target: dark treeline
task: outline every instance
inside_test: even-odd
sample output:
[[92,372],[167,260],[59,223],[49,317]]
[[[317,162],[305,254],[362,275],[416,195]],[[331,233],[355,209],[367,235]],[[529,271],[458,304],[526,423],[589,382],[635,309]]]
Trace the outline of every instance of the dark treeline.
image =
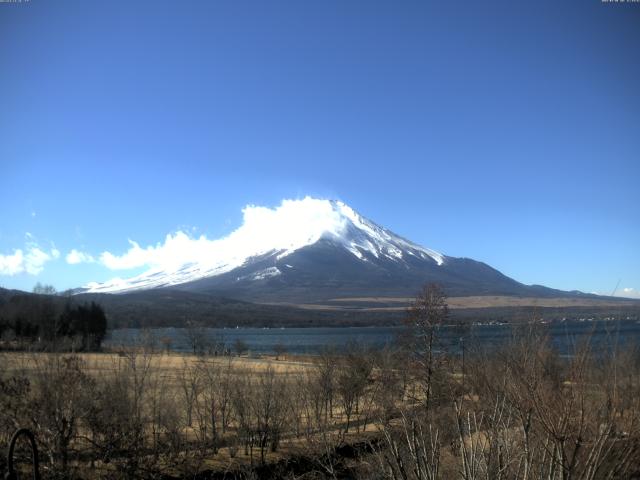
[[[406,316],[405,309],[378,311],[367,310],[365,304],[360,308],[349,308],[341,310],[305,309],[287,305],[275,305],[259,304],[211,295],[164,289],[157,289],[120,295],[98,294],[83,294],[76,296],[83,301],[96,301],[109,312],[109,328],[149,328],[182,327],[189,321],[205,327],[219,328],[224,327],[317,327],[402,325]],[[614,307],[536,307],[536,311],[547,320],[590,318],[599,319],[607,317],[640,319],[640,301],[635,304],[624,304]],[[511,323],[526,322],[531,318],[531,307],[494,307],[490,308],[468,308],[452,310],[449,315],[450,322],[494,321]],[[367,307],[394,306],[398,305],[371,304]]]
[[[95,302],[108,312],[108,329],[182,327],[190,322],[206,327],[297,327],[379,326],[402,325],[406,316],[405,309],[378,311],[368,310],[364,304],[359,308],[349,308],[340,310],[306,309],[288,305],[275,305],[259,304],[213,295],[188,292],[163,288],[120,295],[104,294],[79,294],[72,297],[78,304]],[[640,319],[640,303],[630,304],[622,302],[619,306],[563,307],[536,307],[537,313],[548,321],[587,318],[600,319],[613,317],[620,319],[628,318]],[[467,308],[451,310],[449,317],[451,322],[499,322],[516,323],[529,321],[532,308],[518,307],[491,307],[487,308]],[[18,301],[28,293],[0,289],[0,312],[3,304]],[[64,297],[54,297],[58,305],[64,306]],[[386,305],[374,304],[367,307],[398,306],[393,304]]]
[[37,285],[33,294],[13,294],[0,304],[0,344],[3,348],[70,349],[77,351],[95,350],[99,348],[107,330],[107,320],[103,308],[95,302],[85,303],[77,303],[70,297],[58,297],[51,288]]

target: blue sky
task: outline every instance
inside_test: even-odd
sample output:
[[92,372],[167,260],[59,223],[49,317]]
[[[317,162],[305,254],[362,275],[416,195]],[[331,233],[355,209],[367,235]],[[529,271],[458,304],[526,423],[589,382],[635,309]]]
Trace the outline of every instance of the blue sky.
[[[143,247],[163,242],[167,234],[181,231],[216,239],[239,227],[246,204],[277,206],[282,199],[310,196],[341,199],[367,217],[416,242],[450,255],[480,259],[522,282],[610,294],[614,287],[640,290],[640,60],[640,3],[602,3],[598,0],[567,1],[403,2],[286,1],[82,2],[34,0],[0,5],[0,286],[30,290],[38,280],[63,289],[141,272],[140,268],[113,271],[98,260],[104,251],[120,256],[130,248],[129,238]],[[66,257],[73,248],[99,261],[69,264]]]

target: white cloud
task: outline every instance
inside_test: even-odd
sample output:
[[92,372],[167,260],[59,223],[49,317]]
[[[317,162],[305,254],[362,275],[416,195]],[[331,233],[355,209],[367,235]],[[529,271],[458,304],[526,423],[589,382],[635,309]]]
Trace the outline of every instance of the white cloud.
[[69,264],[92,263],[96,261],[91,255],[84,252],[79,251],[73,248],[65,257],[67,263]]
[[631,298],[640,298],[640,290],[630,287],[625,287],[627,288],[623,288],[621,292],[619,292],[616,296],[626,297]]
[[36,244],[32,242],[27,244],[25,251],[21,249],[16,249],[13,254],[7,255],[0,254],[0,275],[6,275],[11,276],[25,272],[31,275],[38,275],[44,268],[44,264],[49,261],[59,257],[60,253],[54,246],[49,252],[44,251]]
[[174,271],[186,264],[197,263],[206,267],[216,268],[222,261],[241,264],[248,255],[266,253],[273,250],[290,250],[316,241],[323,232],[340,232],[345,226],[345,220],[333,207],[329,201],[307,198],[300,200],[284,200],[281,205],[273,209],[250,205],[243,209],[243,224],[226,237],[214,240],[207,239],[204,235],[194,238],[182,231],[167,235],[163,243],[142,247],[136,242],[129,239],[130,249],[120,256],[105,250],[100,256],[100,262],[108,268],[114,270],[120,270],[145,267],[167,271]]
[[52,250],[51,253],[47,253],[36,246],[33,245],[28,247],[27,253],[24,260],[24,268],[26,272],[32,275],[38,275],[43,269],[45,263],[56,257],[55,253],[57,250]]
[[[147,265],[162,264],[168,255],[168,249],[173,242],[173,238],[170,234],[166,236],[165,245],[149,246],[143,250],[136,241],[128,240],[131,247],[125,254],[118,256],[106,251],[100,255],[100,261],[108,268],[113,270],[124,269],[129,269]],[[175,237],[179,240],[187,236],[182,232],[176,232]]]
[[24,256],[22,250],[19,249],[14,251],[14,253],[10,255],[4,255],[0,254],[0,275],[7,275],[11,276],[20,273],[24,270]]

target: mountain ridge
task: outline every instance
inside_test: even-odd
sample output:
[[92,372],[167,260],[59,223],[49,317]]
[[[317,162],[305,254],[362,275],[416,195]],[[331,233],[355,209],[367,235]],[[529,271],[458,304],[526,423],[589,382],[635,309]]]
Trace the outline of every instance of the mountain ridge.
[[[173,286],[221,275],[268,257],[280,260],[303,248],[308,247],[324,240],[332,241],[363,262],[382,257],[400,261],[407,255],[432,260],[441,266],[446,258],[434,250],[417,245],[364,217],[343,202],[332,200],[322,200],[306,197],[296,201],[283,201],[282,205],[274,209],[263,209],[268,213],[257,219],[260,215],[245,213],[245,224],[227,237],[203,244],[207,249],[197,257],[182,262],[169,268],[155,268],[129,279],[116,278],[102,283],[92,282],[77,290],[78,293],[121,293],[126,291]],[[282,273],[280,269],[271,271],[272,276]],[[265,240],[255,241],[259,236],[265,236]]]
[[89,284],[74,293],[126,293],[164,288],[227,297],[254,303],[322,303],[334,298],[414,295],[424,283],[433,282],[441,284],[449,296],[498,295],[547,298],[596,296],[576,291],[567,292],[538,285],[526,285],[511,278],[486,263],[463,257],[451,257],[417,244],[366,218],[343,202],[306,197],[300,200],[285,200],[277,208],[253,207],[244,208],[244,224],[225,238],[211,241],[201,238],[193,241],[193,252],[176,251],[180,261],[153,267],[136,277]]

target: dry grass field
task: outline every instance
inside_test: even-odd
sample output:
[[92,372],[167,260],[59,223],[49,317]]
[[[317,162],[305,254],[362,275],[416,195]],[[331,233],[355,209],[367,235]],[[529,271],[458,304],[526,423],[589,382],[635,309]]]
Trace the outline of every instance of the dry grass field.
[[[494,296],[489,295],[485,296],[448,297],[448,308],[453,309],[477,309],[484,308],[517,307],[561,308],[570,307],[608,307],[637,306],[640,302],[630,299],[619,299],[577,298],[572,297],[562,298],[549,298],[502,296]],[[344,298],[333,298],[322,304],[305,304],[297,305],[298,307],[313,310],[329,310],[360,309],[366,311],[405,311],[415,301],[415,297],[346,297]],[[382,306],[374,306],[378,303]]]
[[570,356],[558,356],[543,330],[532,324],[515,328],[512,340],[497,350],[471,350],[462,357],[437,353],[432,324],[424,322],[407,348],[372,351],[356,345],[345,346],[342,351],[310,357],[257,358],[184,355],[140,349],[96,354],[0,352],[0,448],[18,425],[34,430],[42,452],[44,478],[194,478],[206,471],[233,478],[404,479],[547,479],[588,478],[593,480],[630,478],[640,471],[640,358],[633,347],[594,351],[587,342],[576,346]]
[[[131,408],[131,400],[140,404],[145,443],[154,451],[156,444],[171,441],[171,455],[147,453],[145,457],[153,457],[154,468],[163,473],[180,477],[197,471],[210,470],[223,472],[240,471],[259,464],[273,464],[288,458],[318,455],[337,445],[365,441],[378,431],[371,418],[363,424],[354,419],[363,413],[350,412],[347,420],[342,401],[332,400],[331,411],[321,420],[323,406],[316,401],[315,417],[308,405],[314,401],[310,388],[320,374],[317,358],[300,356],[249,358],[245,356],[230,356],[218,357],[130,350],[121,352],[67,354],[34,352],[1,352],[0,357],[3,378],[26,378],[33,386],[46,382],[49,377],[67,378],[65,359],[73,358],[88,380],[82,385],[69,385],[69,389],[97,388],[98,402],[118,404],[123,394],[129,398],[126,408]],[[100,477],[116,474],[117,464],[96,460],[90,469],[80,461],[70,462],[71,468],[84,477]],[[78,417],[79,424],[68,449],[78,454],[94,447],[85,440],[93,435]],[[257,432],[262,429],[265,439],[268,430],[278,429],[276,449],[261,443]],[[126,382],[126,391],[110,390],[109,385]],[[162,417],[170,410],[170,426]],[[270,403],[262,403],[265,396],[272,396]],[[87,414],[82,405],[77,416]],[[319,423],[324,423],[321,436]],[[121,420],[114,419],[115,424],[122,424]],[[53,388],[67,388],[60,384]],[[371,398],[366,403],[371,406]]]
[[[308,371],[315,368],[315,364],[307,357],[299,357],[289,356],[285,359],[277,360],[275,356],[265,356],[258,358],[252,358],[245,356],[222,356],[218,357],[193,355],[174,352],[166,353],[146,353],[132,349],[126,353],[107,352],[103,353],[80,353],[74,354],[83,361],[87,372],[93,375],[99,375],[120,370],[129,362],[131,355],[145,356],[149,363],[149,369],[165,378],[175,379],[180,378],[186,369],[204,363],[214,366],[225,366],[231,363],[238,374],[256,374],[263,373],[270,368],[280,375],[293,375]],[[5,372],[27,372],[38,369],[46,360],[61,356],[66,356],[70,354],[21,352],[1,352],[0,356]]]

